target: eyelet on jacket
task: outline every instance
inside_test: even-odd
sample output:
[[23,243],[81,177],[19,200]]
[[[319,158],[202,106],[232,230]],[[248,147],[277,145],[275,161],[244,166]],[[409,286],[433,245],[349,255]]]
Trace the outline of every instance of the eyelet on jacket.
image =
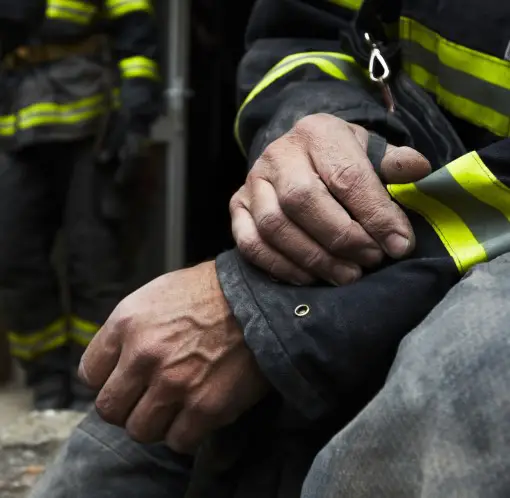
[[301,317],[306,316],[310,311],[310,307],[306,304],[300,304],[295,308],[294,312],[296,316]]

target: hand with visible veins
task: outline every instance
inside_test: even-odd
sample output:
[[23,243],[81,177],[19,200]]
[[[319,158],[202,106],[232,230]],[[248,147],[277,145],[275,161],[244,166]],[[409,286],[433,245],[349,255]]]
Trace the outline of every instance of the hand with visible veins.
[[230,423],[260,400],[266,392],[268,385],[245,342],[243,335],[226,302],[218,281],[214,262],[208,262],[195,267],[163,275],[136,291],[121,302],[94,338],[83,356],[80,367],[80,376],[86,384],[100,392],[96,401],[97,411],[104,420],[112,424],[124,427],[133,439],[145,443],[165,440],[171,448],[178,452],[192,452],[211,431]]

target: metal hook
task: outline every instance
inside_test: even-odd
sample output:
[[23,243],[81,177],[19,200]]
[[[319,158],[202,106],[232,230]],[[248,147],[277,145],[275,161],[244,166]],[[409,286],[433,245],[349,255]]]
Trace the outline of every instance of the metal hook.
[[[390,69],[384,58],[381,53],[377,45],[372,39],[368,33],[365,33],[365,39],[367,43],[371,46],[371,50],[369,62],[369,71],[370,79],[375,82],[382,83],[390,76]],[[383,71],[381,75],[377,77],[375,74],[375,67],[376,61],[381,67]]]

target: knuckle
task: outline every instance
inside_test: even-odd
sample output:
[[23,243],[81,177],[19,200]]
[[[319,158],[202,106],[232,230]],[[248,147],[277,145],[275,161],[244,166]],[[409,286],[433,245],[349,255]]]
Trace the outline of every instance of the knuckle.
[[324,270],[326,267],[326,259],[325,255],[323,251],[319,249],[315,249],[308,251],[304,256],[303,263],[304,269],[309,268],[317,270]]
[[99,395],[95,402],[96,411],[101,418],[106,422],[113,425],[120,425],[122,421],[119,418],[116,413],[112,408],[112,405],[109,399]]
[[229,210],[231,214],[242,206],[240,199],[239,191],[238,190],[231,198],[229,204]]
[[146,431],[142,425],[135,423],[126,423],[126,431],[130,438],[135,441],[141,443],[148,443],[152,442],[148,436]]
[[358,162],[344,159],[340,161],[340,165],[332,170],[326,180],[326,184],[328,188],[332,189],[335,193],[343,198],[348,197],[357,191],[361,184],[365,183],[367,176],[367,174]]
[[348,249],[351,242],[355,223],[353,220],[350,220],[347,225],[343,228],[337,231],[332,237],[331,242],[327,246],[328,251],[333,254],[341,254],[347,247]]
[[257,160],[254,165],[254,169],[260,170],[261,169],[265,169],[265,164],[268,163],[273,164],[276,162],[278,162],[282,154],[281,148],[279,142],[282,139],[278,139],[268,144]]
[[132,355],[132,364],[142,368],[145,367],[151,366],[161,358],[161,343],[156,339],[146,339],[144,340],[140,340],[133,346]]
[[210,399],[204,399],[194,405],[190,406],[190,411],[194,413],[197,418],[202,418],[216,420],[220,420],[224,417],[226,409],[225,405],[218,399],[214,397],[210,397]]
[[399,220],[394,216],[395,212],[391,207],[380,203],[377,203],[368,210],[361,223],[365,230],[371,233],[378,234],[383,234],[393,232],[395,225],[397,225]]
[[271,210],[272,211],[267,211],[257,218],[256,223],[257,228],[261,236],[266,239],[271,238],[277,235],[283,231],[287,223],[286,224],[285,218],[282,212]]
[[263,245],[257,235],[245,235],[237,239],[237,246],[242,255],[250,259],[256,259],[263,251]]
[[301,209],[312,201],[314,189],[312,182],[301,180],[302,181],[290,184],[284,189],[281,195],[280,203],[283,210],[297,211],[301,211]]
[[308,115],[298,120],[294,125],[293,130],[296,134],[305,138],[316,133],[318,123],[321,118],[321,114],[311,114],[313,115]]

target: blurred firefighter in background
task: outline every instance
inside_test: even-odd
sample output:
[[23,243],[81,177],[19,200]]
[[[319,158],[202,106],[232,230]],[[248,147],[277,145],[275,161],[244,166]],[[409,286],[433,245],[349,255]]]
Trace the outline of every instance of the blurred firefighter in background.
[[[0,315],[7,331],[12,355],[19,359],[26,373],[27,384],[33,389],[35,409],[86,409],[95,396],[77,380],[76,371],[82,352],[124,293],[125,274],[121,256],[122,196],[126,194],[130,179],[145,157],[150,129],[161,108],[161,86],[158,73],[158,45],[151,0],[48,0],[45,18],[25,43],[6,54],[2,62],[0,109]],[[66,291],[62,290],[51,259],[56,237],[61,228],[64,240]]]

